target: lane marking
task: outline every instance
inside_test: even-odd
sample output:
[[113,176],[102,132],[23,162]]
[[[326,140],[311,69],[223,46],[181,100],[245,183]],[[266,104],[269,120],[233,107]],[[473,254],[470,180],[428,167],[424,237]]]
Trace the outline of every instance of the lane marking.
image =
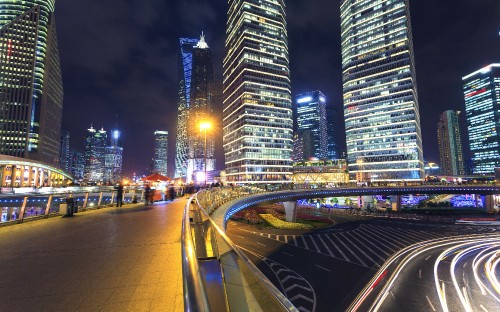
[[302,234],[300,237],[302,240],[304,244],[306,249],[310,249],[309,248],[304,236]]
[[332,271],[328,269],[316,264],[315,266],[326,271],[330,272]]
[[426,295],[426,298],[428,302],[431,307],[432,311],[436,311],[436,310],[433,305],[429,297]]
[[312,241],[314,246],[316,249],[318,253],[322,253],[320,249],[315,241],[313,236],[312,235],[308,235]]
[[488,312],[488,310],[481,304],[480,306],[484,311]]
[[338,251],[339,251],[346,261],[350,262],[350,260],[344,253],[335,243],[327,234],[324,234],[326,237]]
[[[340,239],[339,238],[339,243],[341,243],[350,253],[354,255],[354,257],[358,259],[358,260],[362,265],[367,266],[367,264],[354,252]],[[340,237],[341,235],[342,237],[342,238],[348,241],[342,233],[338,233]],[[356,245],[353,246],[360,250]]]
[[262,246],[265,246],[266,248],[266,245],[262,243],[258,242],[255,242],[258,244]]
[[[357,242],[369,251],[374,255],[375,255],[380,259],[383,261],[387,260],[381,256],[366,245],[361,241],[356,238],[353,234],[349,232],[345,232],[344,234],[349,236],[353,239],[351,241],[353,240]],[[376,265],[379,267],[381,266],[375,260],[370,257],[362,250],[355,244],[356,247],[368,258]]]
[[422,271],[423,270],[419,269],[419,278],[422,278]]
[[288,235],[284,235],[285,241],[285,243],[289,244],[288,243]]
[[318,235],[319,240],[321,241],[323,245],[327,250],[329,252],[330,256],[334,257],[333,253],[332,252],[329,247],[328,247],[324,241],[321,237],[321,235]]
[[[357,233],[358,229],[355,230],[350,232],[353,236],[357,236],[358,238],[363,240],[382,252],[388,256],[386,257],[388,257],[392,256],[383,249],[376,245],[372,242],[364,237],[359,233],[358,232]],[[385,258],[384,261],[386,260]]]
[[285,252],[282,252],[282,253],[291,257],[293,257],[293,255],[289,253]]
[[431,255],[429,255],[429,256],[425,258],[425,262],[426,261],[431,258]]
[[465,262],[463,266],[464,269],[467,265],[467,262]]

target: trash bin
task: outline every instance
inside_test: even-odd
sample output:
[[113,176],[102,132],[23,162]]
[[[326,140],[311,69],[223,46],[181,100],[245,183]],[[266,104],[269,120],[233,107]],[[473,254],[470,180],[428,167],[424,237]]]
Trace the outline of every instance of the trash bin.
[[66,216],[72,216],[76,211],[75,206],[75,202],[74,198],[70,197],[69,197],[67,198],[66,199],[66,206],[67,204]]

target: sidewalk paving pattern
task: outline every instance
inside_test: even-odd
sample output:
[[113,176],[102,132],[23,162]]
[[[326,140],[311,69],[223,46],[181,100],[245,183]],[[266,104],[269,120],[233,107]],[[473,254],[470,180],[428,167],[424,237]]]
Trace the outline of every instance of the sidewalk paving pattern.
[[0,311],[183,311],[182,271],[181,264],[181,222],[185,199],[178,199],[172,203],[147,206],[141,205],[130,205],[119,208],[108,208],[77,214],[73,217],[55,218],[0,228]]

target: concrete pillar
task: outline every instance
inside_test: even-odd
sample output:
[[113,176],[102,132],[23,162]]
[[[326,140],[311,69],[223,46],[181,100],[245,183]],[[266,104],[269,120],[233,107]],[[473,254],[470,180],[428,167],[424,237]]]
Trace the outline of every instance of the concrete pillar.
[[401,195],[392,195],[390,196],[391,204],[392,211],[400,211],[401,209]]
[[373,202],[373,196],[361,196],[361,206],[362,210],[367,210],[369,206],[370,206],[373,211],[376,207],[374,207]]
[[295,201],[291,202],[284,202],[284,205],[286,217],[286,221],[289,222],[296,222],[297,210],[297,202]]
[[485,212],[489,213],[493,213],[495,212],[494,207],[494,199],[493,195],[485,195],[485,199],[484,208]]

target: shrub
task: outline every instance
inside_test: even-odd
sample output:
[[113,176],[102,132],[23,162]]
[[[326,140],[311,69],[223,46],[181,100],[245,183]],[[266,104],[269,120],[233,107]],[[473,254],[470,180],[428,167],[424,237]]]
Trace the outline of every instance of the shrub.
[[263,219],[270,225],[276,228],[281,229],[309,229],[313,228],[311,225],[307,224],[297,223],[287,222],[279,219],[270,214],[259,214],[259,216]]

